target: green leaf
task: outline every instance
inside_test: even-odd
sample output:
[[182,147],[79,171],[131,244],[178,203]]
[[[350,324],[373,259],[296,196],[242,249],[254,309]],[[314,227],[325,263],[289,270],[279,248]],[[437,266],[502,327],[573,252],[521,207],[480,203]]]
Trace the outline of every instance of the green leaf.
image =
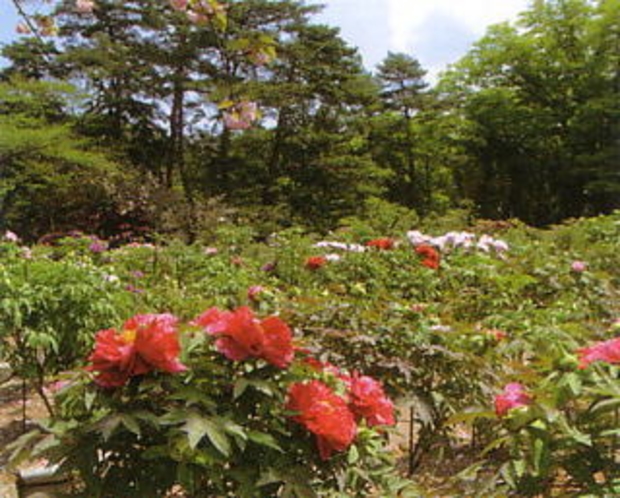
[[221,419],[218,421],[224,429],[226,433],[237,437],[242,440],[247,440],[248,436],[243,426],[237,424],[231,420],[227,419]]
[[92,391],[90,391],[85,393],[84,402],[86,410],[89,411],[92,409],[94,401],[95,401],[96,397],[96,393]]
[[534,463],[535,475],[541,475],[543,469],[547,467],[546,456],[548,455],[545,441],[541,439],[536,439],[534,442]]
[[283,481],[284,480],[282,476],[278,470],[274,468],[270,467],[261,473],[259,478],[256,483],[256,487],[261,487]]
[[245,391],[249,385],[249,381],[245,378],[241,378],[235,382],[233,390],[233,399],[235,400],[239,398]]
[[32,454],[32,445],[37,439],[41,437],[42,433],[40,430],[36,429],[22,435],[8,445],[7,450],[12,451],[12,452],[9,458],[9,462],[10,468],[16,467],[26,460],[30,458]]
[[582,384],[581,379],[576,373],[572,372],[566,375],[566,382],[571,391],[574,396],[578,396],[581,392],[582,388]]
[[284,452],[276,440],[272,435],[263,432],[255,431],[249,431],[247,435],[249,440],[263,446],[271,448],[282,453]]
[[100,421],[98,425],[98,429],[102,436],[104,441],[108,441],[114,432],[121,422],[121,416],[117,414],[106,416],[106,417]]
[[231,452],[231,448],[229,440],[224,432],[223,428],[216,424],[212,419],[204,417],[196,413],[190,413],[186,420],[183,430],[188,434],[188,442],[191,448],[195,449],[200,442],[206,435],[215,448],[226,457],[230,456]]
[[141,436],[141,432],[139,424],[135,417],[128,414],[123,414],[120,416],[122,425],[128,429],[132,433],[139,437]]
[[347,456],[347,462],[352,465],[356,463],[359,459],[359,452],[356,445],[352,445],[349,450]]

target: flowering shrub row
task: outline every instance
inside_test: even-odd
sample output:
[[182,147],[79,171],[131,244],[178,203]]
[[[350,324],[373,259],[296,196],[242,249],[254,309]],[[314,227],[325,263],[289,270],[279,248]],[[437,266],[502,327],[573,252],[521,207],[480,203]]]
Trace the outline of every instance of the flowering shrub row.
[[[357,372],[348,373],[316,360],[308,350],[295,347],[291,328],[277,316],[259,319],[248,306],[228,311],[212,307],[184,326],[171,314],[140,314],[126,320],[121,328],[98,331],[86,370],[71,377],[57,394],[57,412],[42,435],[42,444],[33,449],[51,460],[80,473],[84,492],[90,496],[163,496],[175,485],[181,485],[187,493],[200,492],[210,496],[233,492],[235,496],[275,496],[282,492],[309,493],[317,490],[361,493],[373,489],[391,493],[410,484],[398,477],[385,449],[387,427],[395,424],[394,406],[377,380]],[[361,482],[345,465],[351,456],[354,450],[357,467],[375,469]],[[306,465],[303,475],[280,475],[283,468]],[[316,439],[312,446],[305,437],[296,435],[295,423]],[[136,457],[144,468],[136,471]],[[348,454],[347,458],[337,457],[333,453]]]
[[[363,399],[383,400],[383,387],[412,405],[414,440],[409,467],[436,459],[437,449],[484,450],[472,480],[457,483],[460,495],[476,494],[467,482],[492,481],[498,493],[551,493],[559,476],[576,489],[615,494],[612,459],[617,351],[614,299],[618,281],[617,218],[609,217],[543,232],[517,227],[503,232],[501,239],[510,242],[510,251],[452,250],[427,243],[410,246],[393,237],[349,236],[363,245],[348,241],[319,243],[291,229],[256,245],[246,231],[232,232],[205,247],[176,244],[135,245],[92,251],[93,240],[87,237],[28,248],[28,259],[13,235],[0,244],[6,284],[2,296],[3,337],[19,335],[19,319],[28,319],[28,341],[21,341],[21,360],[36,372],[38,358],[58,358],[42,339],[55,337],[64,319],[66,338],[79,329],[80,341],[59,341],[57,352],[71,350],[74,363],[77,350],[84,359],[95,337],[91,330],[146,309],[167,310],[186,318],[140,329],[129,323],[106,332],[91,352],[90,371],[58,394],[57,417],[81,428],[62,442],[67,449],[77,440],[92,448],[93,438],[106,438],[106,444],[117,444],[125,438],[132,443],[121,468],[110,461],[97,462],[95,453],[68,461],[79,467],[82,459],[99,472],[140,473],[128,460],[156,453],[162,465],[175,469],[162,490],[181,480],[187,490],[193,485],[175,474],[191,466],[194,477],[207,469],[233,487],[242,485],[223,468],[233,468],[261,483],[274,478],[284,490],[303,485],[288,481],[275,470],[297,455],[310,472],[295,471],[308,486],[323,491],[353,484],[352,471],[379,465],[378,454],[384,454],[389,402],[367,403]],[[47,317],[53,293],[75,300],[75,281],[63,283],[70,267],[79,272],[93,304],[112,296],[116,313],[86,328],[78,319],[93,315],[96,306],[70,306]],[[267,468],[251,469],[242,461],[257,453]],[[161,342],[171,354],[156,353],[153,345]],[[332,254],[316,255],[319,248],[341,256],[336,265]],[[441,266],[441,271],[429,271],[424,264]],[[43,296],[40,303],[27,300],[33,295]],[[463,446],[463,433],[475,436]],[[302,344],[315,354],[298,349]]]

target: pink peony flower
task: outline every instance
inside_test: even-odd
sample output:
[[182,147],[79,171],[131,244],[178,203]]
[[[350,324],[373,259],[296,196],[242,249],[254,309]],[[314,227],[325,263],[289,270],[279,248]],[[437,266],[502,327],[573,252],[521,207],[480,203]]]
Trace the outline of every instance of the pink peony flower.
[[5,240],[9,242],[17,242],[19,241],[19,237],[13,232],[9,230],[7,230],[4,235],[3,237],[4,239]]
[[507,338],[508,337],[508,333],[500,329],[490,329],[485,331],[486,334],[491,337],[496,341],[498,342],[503,340]]
[[394,406],[391,400],[386,395],[380,382],[368,376],[358,374],[354,373],[351,377],[342,377],[348,388],[348,403],[349,407],[357,419],[365,419],[369,427],[380,425],[395,425]]
[[572,262],[571,266],[571,270],[576,273],[580,273],[584,272],[587,268],[587,263],[583,261],[577,260]]
[[510,410],[531,404],[532,398],[525,390],[524,386],[519,383],[510,383],[505,386],[504,391],[500,394],[496,395],[494,401],[496,414],[500,417],[505,416]]
[[94,382],[105,388],[111,388],[123,386],[131,377],[145,374],[151,371],[156,370],[172,373],[182,372],[188,369],[179,361],[180,347],[177,330],[177,319],[171,314],[147,314],[134,316],[125,322],[121,331],[110,329],[99,331],[96,336],[95,347],[89,358],[90,364],[87,370],[98,372]]
[[366,247],[371,247],[376,248],[382,250],[392,250],[395,246],[395,240],[388,238],[376,238],[378,239],[373,239],[365,243]]
[[592,363],[596,361],[601,361],[613,364],[620,363],[620,337],[601,342],[596,343],[592,346],[578,349],[579,363],[579,368],[584,369]]
[[326,265],[328,259],[323,256],[312,256],[307,258],[304,264],[305,267],[310,270],[317,270]]

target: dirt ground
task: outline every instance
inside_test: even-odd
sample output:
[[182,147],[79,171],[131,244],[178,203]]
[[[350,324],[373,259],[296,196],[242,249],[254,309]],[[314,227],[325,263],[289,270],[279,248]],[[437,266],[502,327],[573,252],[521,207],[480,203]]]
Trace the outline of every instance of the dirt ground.
[[0,467],[5,464],[8,456],[5,452],[7,445],[18,437],[26,430],[31,429],[34,425],[34,421],[44,418],[48,415],[47,411],[43,402],[37,394],[32,389],[26,388],[26,399],[25,408],[22,400],[23,396],[23,384],[21,379],[13,378],[0,384]]

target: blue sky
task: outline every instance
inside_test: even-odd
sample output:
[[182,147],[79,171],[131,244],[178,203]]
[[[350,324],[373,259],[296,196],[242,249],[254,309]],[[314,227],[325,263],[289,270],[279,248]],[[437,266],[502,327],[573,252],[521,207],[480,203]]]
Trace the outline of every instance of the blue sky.
[[311,3],[325,3],[326,8],[320,19],[331,25],[340,26],[342,38],[360,49],[366,67],[371,69],[384,58],[388,51],[403,52],[416,57],[431,76],[435,76],[449,64],[455,62],[467,52],[473,43],[483,35],[489,25],[505,21],[515,21],[520,13],[528,8],[531,0],[322,0],[316,0]]
[[[482,36],[489,25],[505,21],[514,21],[519,13],[528,7],[530,0],[305,0],[309,3],[319,3],[327,6],[317,21],[341,28],[341,35],[350,45],[358,47],[367,68],[371,69],[385,57],[388,51],[407,53],[417,58],[432,78],[450,63],[455,62],[467,52],[472,43]],[[15,9],[10,0],[0,0],[0,43],[11,41],[16,38],[15,29],[18,19]]]

